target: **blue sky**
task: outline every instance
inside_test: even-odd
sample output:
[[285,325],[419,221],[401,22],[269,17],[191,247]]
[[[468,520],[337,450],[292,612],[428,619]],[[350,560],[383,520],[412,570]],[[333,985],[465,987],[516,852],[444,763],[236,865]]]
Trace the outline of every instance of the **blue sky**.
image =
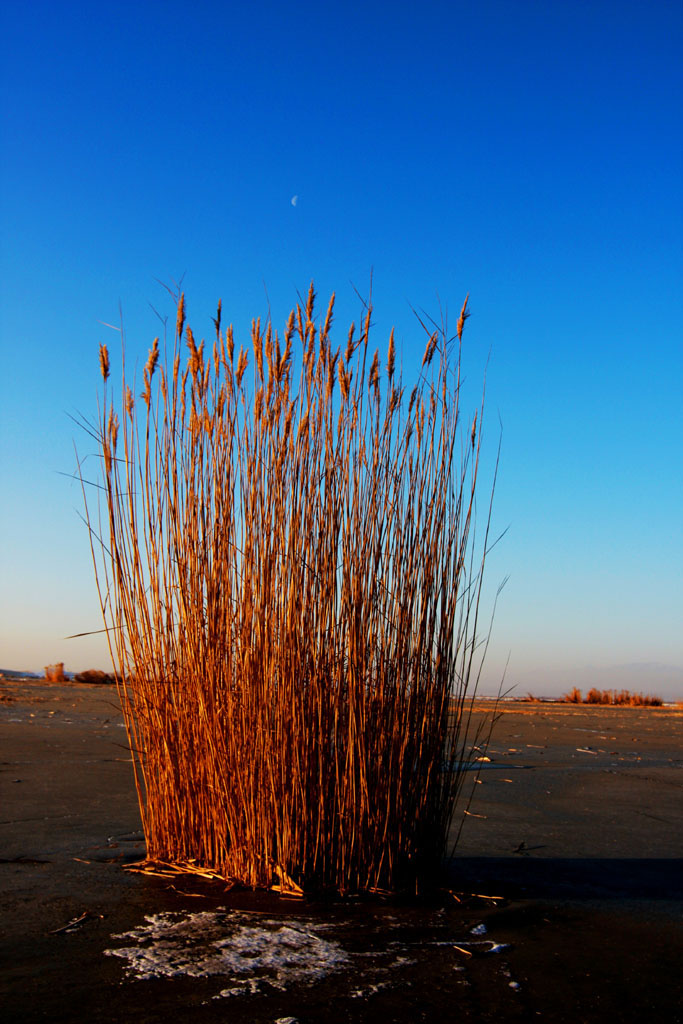
[[502,421],[502,460],[495,505],[495,529],[509,531],[488,562],[490,598],[502,577],[511,577],[499,602],[484,687],[493,690],[509,654],[508,684],[550,694],[578,679],[683,696],[682,302],[681,73],[683,14],[679,2],[461,2],[309,4],[145,3],[34,3],[5,5],[3,17],[0,320],[3,372],[0,380],[1,536],[0,667],[36,669],[60,659],[71,669],[107,664],[102,639],[64,640],[64,636],[101,626],[78,486],[66,477],[89,445],[68,417],[96,409],[98,342],[117,339],[100,321],[125,324],[129,357],[144,356],[160,325],[151,307],[173,314],[161,282],[182,279],[194,333],[209,335],[218,297],[239,333],[269,305],[277,325],[313,277],[322,301],[336,289],[340,336],[360,308],[353,287],[366,294],[372,270],[376,339],[383,347],[394,324],[406,380],[416,371],[424,341],[410,306],[437,315],[440,301],[455,321],[466,292],[471,295],[465,360],[474,398],[487,363],[488,456],[493,459]]

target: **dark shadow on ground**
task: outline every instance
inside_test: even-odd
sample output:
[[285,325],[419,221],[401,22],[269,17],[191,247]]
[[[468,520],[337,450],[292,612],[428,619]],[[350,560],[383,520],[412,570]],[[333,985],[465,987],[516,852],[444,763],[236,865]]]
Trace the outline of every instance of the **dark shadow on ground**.
[[683,900],[683,859],[573,858],[541,858],[523,852],[511,857],[455,857],[448,868],[449,885],[457,890],[487,893],[504,896],[509,899],[594,900]]

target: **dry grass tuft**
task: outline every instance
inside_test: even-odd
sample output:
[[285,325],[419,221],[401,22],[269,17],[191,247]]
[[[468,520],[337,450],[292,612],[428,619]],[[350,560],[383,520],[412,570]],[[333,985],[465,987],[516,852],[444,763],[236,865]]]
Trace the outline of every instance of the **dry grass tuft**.
[[[106,382],[99,423],[104,493],[99,523],[89,514],[98,582],[132,752],[150,861],[193,866],[253,886],[279,885],[281,892],[327,887],[341,892],[396,889],[432,875],[446,849],[448,832],[473,742],[468,729],[481,652],[476,634],[485,551],[475,544],[474,513],[483,409],[460,430],[460,355],[442,333],[429,335],[421,375],[406,404],[391,336],[382,379],[379,355],[370,353],[370,306],[358,334],[351,327],[343,354],[330,339],[334,298],[319,328],[315,323],[312,285],[305,305],[293,310],[283,336],[255,320],[249,344],[235,356],[232,327],[222,330],[219,305],[212,348],[206,352],[187,326],[183,296],[178,302],[175,343],[165,358],[155,341],[145,368],[141,404],[124,378],[119,402]],[[458,320],[458,340],[467,316],[466,303]]]

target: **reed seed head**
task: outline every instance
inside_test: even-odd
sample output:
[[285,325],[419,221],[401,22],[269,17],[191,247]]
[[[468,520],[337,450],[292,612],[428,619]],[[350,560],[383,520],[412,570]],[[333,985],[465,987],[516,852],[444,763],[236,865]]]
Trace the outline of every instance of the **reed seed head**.
[[470,314],[467,308],[469,296],[469,293],[468,293],[463,304],[459,318],[457,322],[457,333],[459,341],[461,341],[464,327],[466,320],[469,318]]
[[355,324],[352,322],[349,329],[348,336],[347,345],[344,357],[345,362],[348,364],[352,357],[355,349],[354,338]]
[[176,330],[176,334],[178,339],[182,338],[185,320],[185,304],[184,293],[182,293],[179,300],[177,309]]
[[159,356],[159,338],[156,337],[150,350],[145,369],[145,372],[151,380],[158,362]]
[[115,455],[117,447],[117,443],[119,430],[119,420],[112,407],[110,410],[108,429],[112,454]]
[[375,350],[369,373],[369,386],[375,388],[378,386],[379,376],[379,355],[378,350]]
[[350,374],[342,363],[339,370],[340,391],[344,402],[348,402],[350,391]]
[[395,356],[394,329],[392,328],[390,335],[387,360],[387,373],[390,380],[392,379],[394,374]]
[[222,310],[222,300],[220,299],[218,300],[216,317],[212,318],[215,327],[217,339],[220,335],[221,322]]
[[434,332],[429,338],[422,361],[422,366],[429,366],[431,362],[438,343],[438,333]]
[[332,323],[335,299],[335,293],[333,292],[329,302],[323,329],[323,333],[326,338],[329,335]]
[[307,297],[306,308],[306,319],[310,322],[312,321],[313,317],[316,295],[313,282],[311,281]]
[[238,388],[241,386],[242,380],[248,364],[248,357],[246,352],[241,345],[238,359],[236,373],[236,383]]
[[109,357],[107,346],[104,344],[99,344],[99,360],[100,370],[102,377],[105,382],[108,379],[110,370]]

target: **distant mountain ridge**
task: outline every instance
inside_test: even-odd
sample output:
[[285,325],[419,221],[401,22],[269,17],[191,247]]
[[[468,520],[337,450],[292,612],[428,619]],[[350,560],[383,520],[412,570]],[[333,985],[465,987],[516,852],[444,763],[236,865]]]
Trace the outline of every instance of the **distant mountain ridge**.
[[28,671],[24,671],[4,669],[0,668],[0,676],[9,679],[34,678],[33,679],[41,678],[40,674]]

